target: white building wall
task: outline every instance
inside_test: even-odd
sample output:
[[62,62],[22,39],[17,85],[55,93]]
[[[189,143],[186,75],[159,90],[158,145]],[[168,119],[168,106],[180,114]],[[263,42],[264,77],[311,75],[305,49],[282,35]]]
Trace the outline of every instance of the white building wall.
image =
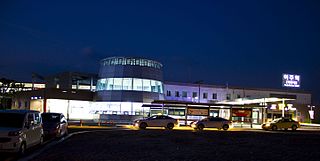
[[[296,100],[291,102],[301,104],[311,104],[311,94],[295,92],[289,91],[290,92],[275,90],[273,91],[269,89],[268,90],[260,89],[249,89],[229,88],[219,87],[213,86],[211,87],[207,85],[200,85],[200,102],[202,103],[206,103],[214,101],[222,101],[227,99],[227,94],[229,94],[231,100],[239,98],[263,98],[270,97],[270,94],[295,95],[296,95]],[[168,100],[190,101],[195,102],[199,102],[198,98],[192,98],[192,93],[194,92],[199,93],[199,86],[197,85],[190,84],[186,84],[180,83],[182,84],[166,84],[164,85],[164,89],[165,99]],[[217,94],[217,99],[212,99],[213,92]],[[209,98],[205,99],[203,97],[203,93],[207,93]],[[182,97],[182,94],[184,91],[187,92],[187,97]],[[177,90],[179,93],[179,97],[174,96]],[[169,90],[171,92],[171,96],[167,96]]]
[[[164,88],[164,92],[166,100],[173,100],[186,101],[199,102],[199,86],[183,85],[175,85],[165,84]],[[204,86],[200,86],[200,102],[205,103],[216,101],[221,101],[226,99],[226,93],[227,93],[226,89],[222,88],[215,88]],[[197,97],[193,98],[193,92],[195,92],[197,93]],[[183,92],[187,92],[187,97],[183,97]],[[207,98],[204,98],[202,94],[207,93]],[[217,98],[215,99],[213,99],[213,94],[215,93]],[[170,91],[171,92],[171,96],[168,96],[168,91]],[[179,97],[176,96],[176,92],[179,92]]]

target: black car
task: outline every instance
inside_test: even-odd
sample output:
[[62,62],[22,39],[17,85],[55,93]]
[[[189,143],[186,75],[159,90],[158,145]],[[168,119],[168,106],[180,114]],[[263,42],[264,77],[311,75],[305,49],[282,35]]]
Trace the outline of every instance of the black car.
[[57,138],[68,135],[68,124],[67,120],[63,114],[61,113],[43,113],[41,114],[42,118],[43,126],[44,133],[47,138],[55,137]]

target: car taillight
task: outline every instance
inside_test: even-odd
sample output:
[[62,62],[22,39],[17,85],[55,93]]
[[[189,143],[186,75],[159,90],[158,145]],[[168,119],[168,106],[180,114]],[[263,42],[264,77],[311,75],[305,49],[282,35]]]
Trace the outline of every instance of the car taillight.
[[22,133],[19,129],[18,131],[10,131],[8,134],[8,136],[18,136]]

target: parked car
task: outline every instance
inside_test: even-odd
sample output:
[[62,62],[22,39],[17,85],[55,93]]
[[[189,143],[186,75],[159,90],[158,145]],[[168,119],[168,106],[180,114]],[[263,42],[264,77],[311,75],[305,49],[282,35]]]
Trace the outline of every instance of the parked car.
[[144,119],[135,120],[133,125],[141,129],[146,129],[148,127],[165,127],[165,128],[170,130],[174,128],[174,127],[178,125],[178,121],[175,119],[168,116],[162,115],[155,115],[148,118]]
[[67,120],[63,114],[61,113],[42,113],[41,116],[42,116],[44,133],[47,138],[49,138],[53,137],[57,138],[68,135],[68,124]]
[[17,152],[20,154],[24,154],[25,150],[36,145],[43,143],[43,136],[44,138],[40,111],[24,110],[0,110],[0,152]]
[[219,117],[210,117],[197,121],[191,123],[191,127],[197,130],[203,130],[205,128],[218,128],[220,131],[220,129],[227,130],[232,126],[232,121],[230,121],[226,119]]
[[290,128],[294,131],[298,128],[300,127],[300,123],[290,118],[279,118],[277,119],[276,119],[268,123],[262,125],[262,128],[266,130],[276,130],[281,129],[288,130]]

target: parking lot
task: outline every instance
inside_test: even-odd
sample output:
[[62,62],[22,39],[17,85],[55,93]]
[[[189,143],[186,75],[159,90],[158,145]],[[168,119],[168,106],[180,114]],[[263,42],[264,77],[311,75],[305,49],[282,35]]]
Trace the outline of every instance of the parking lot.
[[[41,147],[36,148],[30,151],[24,158],[20,158],[20,160],[46,161],[63,160],[129,160],[226,160],[314,160],[320,157],[320,153],[317,148],[320,144],[320,131],[309,129],[301,129],[295,132],[289,131],[264,131],[260,129],[234,128],[227,131],[221,131],[214,129],[207,129],[203,131],[195,131],[187,127],[179,127],[171,131],[160,128],[151,128],[144,130],[138,130],[129,126],[105,128],[74,128],[70,129],[71,137],[62,141],[56,140],[51,141]],[[15,160],[19,158],[8,158],[5,160]],[[79,131],[84,133],[75,134]]]

